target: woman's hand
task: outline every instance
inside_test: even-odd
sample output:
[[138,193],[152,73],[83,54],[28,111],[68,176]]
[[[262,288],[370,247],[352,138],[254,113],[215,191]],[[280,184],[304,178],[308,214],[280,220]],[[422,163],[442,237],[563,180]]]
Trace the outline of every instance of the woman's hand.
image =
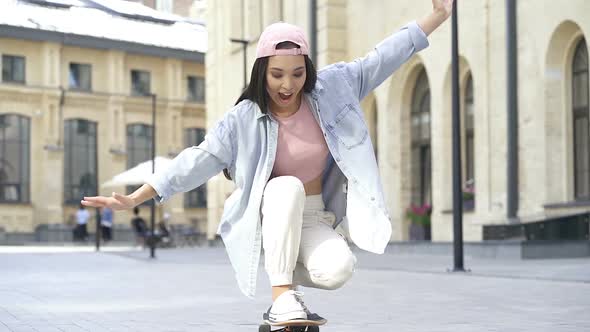
[[125,195],[121,195],[114,192],[111,197],[98,196],[92,197],[85,197],[81,202],[82,205],[90,207],[108,207],[114,210],[120,210],[131,209],[137,205],[134,199],[129,196]]
[[437,13],[446,19],[452,14],[453,4],[454,0],[432,0],[433,6],[433,10],[436,14]]
[[452,13],[453,5],[454,0],[432,0],[433,6],[433,12],[429,14],[425,17],[417,21],[418,24],[425,34],[428,36],[444,22],[447,20]]

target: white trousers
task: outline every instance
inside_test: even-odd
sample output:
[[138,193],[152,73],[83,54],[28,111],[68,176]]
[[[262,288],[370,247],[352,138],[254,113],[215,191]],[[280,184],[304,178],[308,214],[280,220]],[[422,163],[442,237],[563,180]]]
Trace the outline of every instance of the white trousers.
[[337,289],[350,279],[353,273],[356,260],[346,242],[332,227],[336,217],[332,212],[324,211],[325,207],[321,195],[306,196],[302,182],[294,176],[283,176],[274,178],[268,182],[264,192],[262,211],[262,238],[265,257],[265,268],[270,278],[271,286],[291,285],[325,289]]

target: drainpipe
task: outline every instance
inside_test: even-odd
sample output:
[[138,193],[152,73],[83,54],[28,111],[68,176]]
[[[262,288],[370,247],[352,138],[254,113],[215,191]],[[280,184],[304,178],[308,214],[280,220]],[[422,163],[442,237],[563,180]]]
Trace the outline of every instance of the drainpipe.
[[516,0],[506,0],[506,13],[507,17],[506,24],[506,30],[507,36],[506,40],[507,54],[507,149],[507,219],[509,223],[518,222],[517,212],[519,199],[518,192],[519,188],[518,183],[518,170],[519,168],[518,159],[518,92],[517,33]]
[[309,34],[310,40],[310,57],[314,65],[317,69],[317,10],[317,0],[310,0],[309,5],[310,30]]

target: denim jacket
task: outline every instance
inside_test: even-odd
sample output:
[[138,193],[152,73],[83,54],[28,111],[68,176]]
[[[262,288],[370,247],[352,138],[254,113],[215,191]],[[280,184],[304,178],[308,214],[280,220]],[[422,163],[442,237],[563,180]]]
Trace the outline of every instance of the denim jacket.
[[[360,101],[387,78],[415,53],[429,45],[425,34],[416,23],[412,22],[384,40],[364,57],[348,63],[341,62],[326,67],[319,71],[316,85],[312,92],[305,95],[325,137],[330,153],[330,157],[323,176],[322,196],[327,209],[336,215],[336,225],[340,223],[347,229],[352,240],[359,248],[376,253],[383,253],[391,235],[391,222],[386,207],[374,151],[360,105]],[[250,100],[244,100],[235,106],[208,132],[203,143],[198,146],[185,149],[175,158],[167,169],[156,172],[147,182],[155,189],[161,202],[176,193],[188,191],[202,184],[225,168],[229,169],[236,188],[226,201],[218,232],[223,240],[241,291],[248,297],[254,297],[261,250],[261,216],[260,209],[264,190],[273,168],[277,145],[278,123]]]

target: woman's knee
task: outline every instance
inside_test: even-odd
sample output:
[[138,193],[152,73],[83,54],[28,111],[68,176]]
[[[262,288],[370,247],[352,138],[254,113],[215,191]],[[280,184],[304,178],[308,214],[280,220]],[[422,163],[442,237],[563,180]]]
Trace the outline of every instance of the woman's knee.
[[274,199],[283,201],[286,199],[305,199],[305,191],[303,183],[297,178],[293,176],[280,176],[272,179],[267,183],[264,191],[264,195],[266,200],[274,200]]
[[334,290],[343,286],[352,276],[354,272],[356,262],[356,258],[350,251],[349,254],[341,259],[332,260],[320,269],[310,271],[310,278],[318,288],[330,290]]

